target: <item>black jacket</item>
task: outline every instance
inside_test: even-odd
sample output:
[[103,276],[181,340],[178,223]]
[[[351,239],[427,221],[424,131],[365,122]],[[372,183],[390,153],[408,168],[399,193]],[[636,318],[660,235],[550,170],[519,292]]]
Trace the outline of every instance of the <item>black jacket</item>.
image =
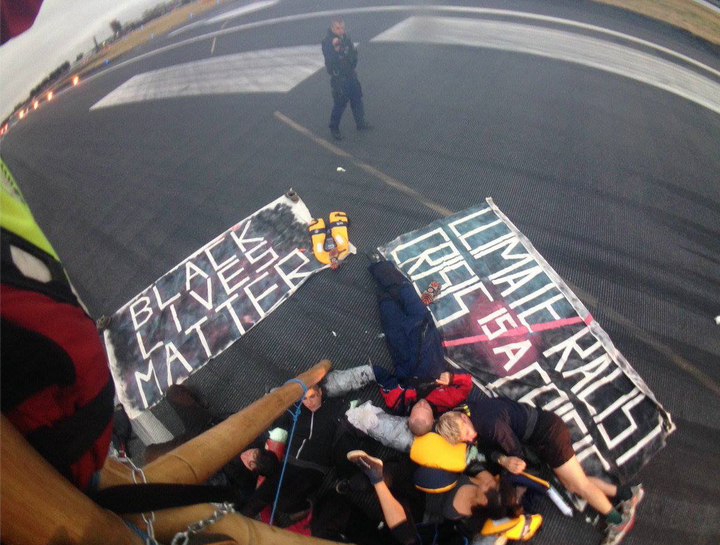
[[[296,425],[293,439],[289,447],[289,462],[297,461],[301,466],[305,461],[314,466],[329,468],[332,464],[332,453],[338,429],[338,425],[343,418],[346,408],[346,403],[341,399],[324,399],[321,406],[315,412],[311,412],[303,405]],[[292,416],[287,412],[276,421],[274,427],[279,427],[291,433],[293,421]]]
[[534,429],[538,416],[538,410],[526,404],[517,402],[505,397],[483,398],[468,403],[471,420],[478,434],[477,441],[478,447],[487,451],[495,451],[491,457],[495,462],[497,453],[503,453],[511,456],[524,457],[522,443],[528,440]]
[[[346,33],[342,36],[337,36],[329,29],[327,34],[322,43],[322,49],[325,60],[325,65],[328,72],[334,78],[351,78],[356,77],[355,70],[358,60],[357,52],[352,41]],[[334,38],[338,37],[341,41],[340,51],[335,51],[332,44]]]

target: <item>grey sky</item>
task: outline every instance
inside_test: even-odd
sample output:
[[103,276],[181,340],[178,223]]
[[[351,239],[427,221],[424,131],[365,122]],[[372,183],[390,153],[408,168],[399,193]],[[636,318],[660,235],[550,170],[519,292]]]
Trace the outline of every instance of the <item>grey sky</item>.
[[88,51],[93,45],[93,35],[100,41],[112,34],[108,23],[117,17],[122,23],[136,18],[147,9],[159,3],[159,0],[45,0],[34,24],[28,31],[0,47],[0,119],[4,119],[12,110],[16,104],[28,96],[30,90],[48,74],[65,61],[74,62],[78,53]]

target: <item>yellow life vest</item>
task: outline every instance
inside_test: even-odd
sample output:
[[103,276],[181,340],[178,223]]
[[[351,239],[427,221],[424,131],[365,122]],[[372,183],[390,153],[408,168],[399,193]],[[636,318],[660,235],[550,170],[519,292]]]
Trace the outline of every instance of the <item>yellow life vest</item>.
[[416,437],[411,448],[410,459],[418,465],[414,474],[414,482],[417,489],[429,493],[443,493],[455,487],[460,474],[466,467],[466,446],[463,442],[454,446],[437,433],[431,432],[422,436]]

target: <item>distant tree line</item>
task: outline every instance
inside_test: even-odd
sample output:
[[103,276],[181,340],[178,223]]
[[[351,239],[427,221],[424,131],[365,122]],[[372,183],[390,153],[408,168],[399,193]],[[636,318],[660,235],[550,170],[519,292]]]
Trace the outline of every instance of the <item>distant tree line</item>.
[[113,38],[109,40],[111,42],[139,28],[153,20],[158,18],[170,12],[180,6],[196,1],[197,0],[171,0],[167,2],[158,4],[151,8],[144,11],[141,18],[123,23],[116,19],[109,23],[111,29],[113,33]]
[[169,12],[178,7],[192,2],[196,0],[172,0],[167,2],[159,4],[149,9],[144,11],[141,20],[141,24],[144,24]]
[[64,63],[59,66],[46,77],[34,88],[30,92],[30,100],[31,100],[41,93],[49,86],[62,76],[69,71],[71,66],[69,61],[65,61]]
[[[145,11],[140,19],[128,22],[124,24],[117,19],[112,20],[109,24],[114,36],[113,38],[116,39],[127,33],[137,29],[151,21],[168,13],[177,7],[196,1],[197,0],[170,0]],[[56,81],[70,70],[71,66],[69,60],[59,66],[30,91],[28,99],[16,105],[15,110],[19,110],[34,99],[41,94]],[[81,51],[76,58],[76,63],[85,56]]]

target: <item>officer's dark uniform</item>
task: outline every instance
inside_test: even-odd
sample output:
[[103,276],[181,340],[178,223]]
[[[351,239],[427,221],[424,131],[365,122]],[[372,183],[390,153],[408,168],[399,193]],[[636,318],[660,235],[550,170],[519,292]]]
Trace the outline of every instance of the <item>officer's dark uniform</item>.
[[[369,128],[364,119],[364,108],[362,100],[362,89],[355,70],[358,58],[356,49],[347,34],[338,37],[329,29],[327,35],[322,42],[322,50],[324,55],[326,68],[331,77],[331,86],[334,103],[329,127],[335,136],[339,136],[339,122],[349,100],[353,114],[358,129]],[[334,50],[332,41],[336,38],[340,40],[340,50]]]

